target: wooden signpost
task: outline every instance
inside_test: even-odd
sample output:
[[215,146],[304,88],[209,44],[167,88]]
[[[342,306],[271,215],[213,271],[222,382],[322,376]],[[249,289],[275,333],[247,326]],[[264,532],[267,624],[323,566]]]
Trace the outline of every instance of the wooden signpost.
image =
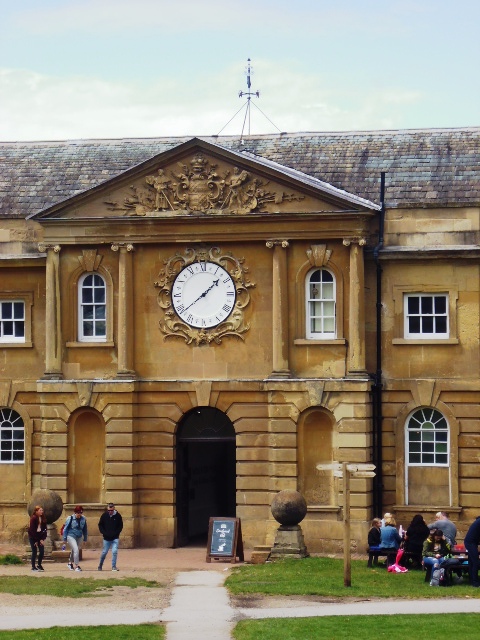
[[212,558],[218,560],[223,560],[230,559],[230,563],[235,563],[237,558],[240,562],[244,560],[243,542],[241,528],[241,522],[239,518],[219,517],[211,518],[209,522],[206,562],[211,562]]
[[320,470],[332,470],[334,476],[343,478],[343,493],[344,499],[343,510],[344,532],[344,539],[343,543],[344,549],[344,586],[351,587],[351,561],[350,538],[350,478],[373,478],[375,475],[374,471],[376,467],[372,464],[352,463],[343,462],[345,463],[337,463],[319,464],[315,467]]

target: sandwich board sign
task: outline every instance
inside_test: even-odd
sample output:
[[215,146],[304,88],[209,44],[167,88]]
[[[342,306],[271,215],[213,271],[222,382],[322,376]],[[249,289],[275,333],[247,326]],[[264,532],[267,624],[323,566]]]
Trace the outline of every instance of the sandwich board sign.
[[213,517],[209,519],[207,551],[206,561],[211,562],[212,558],[218,560],[222,559],[227,560],[229,559],[231,563],[235,563],[237,558],[240,562],[244,560],[243,542],[241,530],[241,522],[239,518],[219,517]]

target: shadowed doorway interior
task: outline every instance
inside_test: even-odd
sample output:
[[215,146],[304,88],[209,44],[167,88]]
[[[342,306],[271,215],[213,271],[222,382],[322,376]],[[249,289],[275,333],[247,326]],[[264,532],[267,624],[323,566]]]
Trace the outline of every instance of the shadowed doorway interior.
[[236,465],[235,432],[233,425],[224,412],[212,407],[198,407],[185,415],[178,425],[176,449],[176,504],[177,526],[176,546],[185,546],[189,544],[206,544],[210,517],[236,517]]

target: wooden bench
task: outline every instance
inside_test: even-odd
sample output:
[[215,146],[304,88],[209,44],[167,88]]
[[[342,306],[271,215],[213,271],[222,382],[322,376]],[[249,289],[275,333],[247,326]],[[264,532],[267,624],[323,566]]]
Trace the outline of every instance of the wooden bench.
[[[367,567],[378,566],[378,557],[383,557],[387,558],[387,565],[395,563],[397,551],[393,552],[382,549],[373,549],[367,548],[368,558]],[[415,568],[422,569],[422,556],[412,552],[404,551],[401,562],[402,566],[409,567],[410,564],[414,564]]]
[[394,564],[396,557],[396,550],[394,553],[387,549],[373,549],[367,548],[368,558],[367,567],[378,566],[378,557],[383,557],[387,558],[387,564]]

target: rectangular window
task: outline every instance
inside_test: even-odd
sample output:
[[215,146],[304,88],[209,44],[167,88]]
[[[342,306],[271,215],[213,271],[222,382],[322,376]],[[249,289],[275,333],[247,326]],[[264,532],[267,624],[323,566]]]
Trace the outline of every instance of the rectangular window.
[[441,339],[449,337],[449,322],[448,313],[449,303],[447,294],[425,294],[405,294],[404,299],[404,338],[432,339]]
[[18,300],[5,300],[0,302],[0,343],[25,343],[25,305],[24,301]]

